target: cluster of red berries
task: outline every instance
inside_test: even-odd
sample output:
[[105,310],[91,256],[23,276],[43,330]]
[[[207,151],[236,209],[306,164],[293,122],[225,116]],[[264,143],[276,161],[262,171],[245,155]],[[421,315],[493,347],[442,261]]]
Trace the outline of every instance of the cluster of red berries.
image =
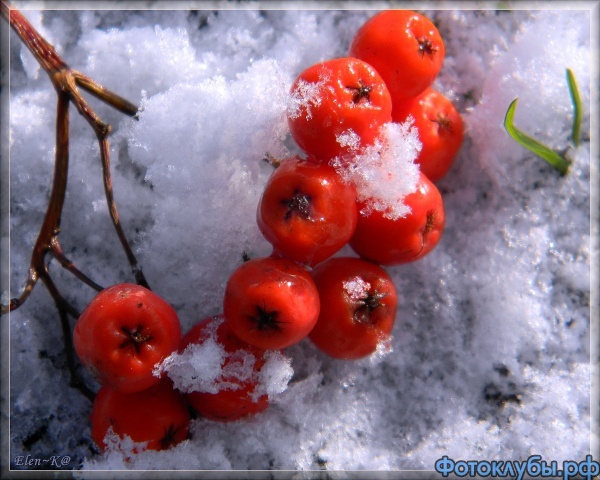
[[[338,359],[359,359],[387,346],[396,316],[397,291],[384,266],[416,261],[433,249],[441,237],[445,219],[442,198],[434,183],[447,173],[462,142],[462,121],[450,101],[431,87],[441,67],[445,52],[443,41],[431,21],[414,11],[388,10],[375,15],[359,29],[349,49],[349,56],[321,62],[302,71],[292,85],[287,115],[290,133],[304,154],[277,161],[257,206],[257,225],[274,249],[270,256],[246,261],[230,275],[223,298],[223,314],[200,321],[183,338],[175,311],[151,291],[135,285],[118,285],[102,291],[83,312],[75,327],[74,344],[80,360],[94,372],[102,385],[92,410],[92,437],[104,449],[109,429],[119,436],[127,435],[137,442],[147,442],[147,448],[163,449],[187,437],[191,411],[207,419],[230,421],[266,409],[270,400],[260,381],[260,373],[271,352],[278,352],[309,338],[319,350]],[[340,175],[339,168],[350,165],[367,149],[379,144],[384,125],[410,121],[417,127],[422,147],[416,160],[420,168],[415,190],[401,199],[410,210],[405,216],[395,217],[367,206],[369,199],[359,198],[357,186]],[[225,350],[221,374],[208,389],[179,389],[167,375],[157,375],[156,367],[174,352],[181,355],[211,339]],[[348,244],[358,257],[334,256]]]
[[[136,443],[145,442],[145,448],[157,450],[164,449],[187,438],[191,417],[184,396],[174,388],[168,377],[161,378],[153,374],[155,367],[180,346],[182,334],[179,318],[174,309],[162,298],[144,287],[132,284],[118,284],[102,290],[88,305],[77,320],[74,330],[73,341],[76,352],[82,364],[90,370],[102,385],[95,398],[90,416],[92,438],[101,451],[120,437],[128,436]],[[111,430],[113,435],[107,435]]]
[[[392,281],[382,266],[412,262],[429,253],[440,240],[446,222],[442,197],[434,183],[447,173],[462,143],[463,128],[460,116],[450,101],[431,87],[441,68],[445,50],[440,34],[429,19],[413,11],[389,10],[375,15],[360,28],[350,45],[348,57],[331,59],[311,66],[300,73],[291,87],[291,100],[287,113],[290,134],[304,154],[278,161],[258,204],[257,222],[261,232],[274,248],[271,257],[249,261],[232,274],[227,286],[224,304],[224,316],[235,335],[252,345],[267,349],[281,349],[297,343],[307,336],[322,351],[335,358],[354,359],[370,355],[388,340],[395,318],[397,295]],[[368,148],[381,144],[385,124],[411,122],[418,128],[422,147],[415,161],[420,168],[415,190],[397,201],[404,201],[410,212],[400,217],[389,215],[386,209],[369,208],[370,198],[360,198],[355,184],[340,175],[339,169],[354,164]],[[334,256],[348,244],[360,258]]]

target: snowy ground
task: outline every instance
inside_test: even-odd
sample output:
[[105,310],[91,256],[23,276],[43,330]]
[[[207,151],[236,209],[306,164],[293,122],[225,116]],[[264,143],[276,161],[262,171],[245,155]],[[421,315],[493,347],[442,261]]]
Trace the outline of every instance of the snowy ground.
[[[590,324],[598,320],[597,262],[598,146],[594,137],[598,127],[597,4],[574,3],[581,10],[548,10],[546,4],[519,4],[519,10],[492,11],[484,2],[475,10],[437,10],[429,3],[422,11],[435,21],[446,43],[446,59],[436,87],[452,98],[463,115],[467,132],[456,166],[439,184],[445,203],[448,224],[441,244],[421,262],[390,268],[400,296],[392,352],[358,362],[330,360],[305,341],[287,351],[295,376],[264,414],[230,425],[196,419],[192,439],[166,452],[140,454],[127,463],[120,452],[98,455],[92,449],[88,421],[90,402],[69,386],[58,319],[48,292],[39,284],[27,302],[10,316],[10,344],[3,344],[3,466],[21,470],[16,457],[71,457],[64,469],[261,470],[434,470],[435,461],[445,455],[456,460],[524,460],[535,454],[547,461],[582,460],[591,452],[598,461],[597,337]],[[306,10],[306,5],[257,11],[236,2],[219,11],[157,10],[122,11],[108,1],[106,11],[24,11],[70,65],[144,108],[137,123],[93,100],[97,113],[115,129],[111,139],[115,195],[123,224],[152,288],[176,307],[185,330],[199,319],[220,312],[225,283],[245,252],[254,257],[271,253],[255,222],[255,208],[271,168],[262,160],[267,152],[278,157],[296,151],[284,121],[287,91],[298,72],[317,61],[344,55],[355,30],[383,4],[343,6],[330,10]],[[2,185],[10,185],[10,238],[2,237],[3,268],[9,267],[10,296],[16,296],[25,280],[31,251],[45,209],[53,167],[55,96],[47,78],[13,33],[10,44],[10,180],[3,157]],[[107,215],[96,139],[80,117],[72,113],[70,183],[59,237],[66,254],[101,286],[133,280]],[[573,114],[564,70],[575,72],[585,108],[582,145],[569,152],[575,162],[565,178],[510,139],[501,125],[509,102],[519,97],[515,124],[557,150],[567,148]],[[51,272],[64,293],[81,310],[94,293],[52,263]],[[4,343],[9,319],[2,317]],[[3,281],[3,304],[9,296]]]

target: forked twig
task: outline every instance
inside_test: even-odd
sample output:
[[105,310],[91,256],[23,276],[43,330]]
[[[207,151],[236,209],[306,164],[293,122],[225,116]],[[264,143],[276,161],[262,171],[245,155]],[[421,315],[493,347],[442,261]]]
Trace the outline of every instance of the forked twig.
[[125,235],[120,222],[112,187],[108,136],[112,128],[100,119],[80,93],[79,88],[83,89],[107,104],[127,115],[134,117],[139,113],[137,106],[104,87],[82,73],[70,68],[56,52],[53,46],[44,39],[18,10],[12,9],[5,0],[0,0],[1,12],[21,40],[28,48],[49,77],[57,93],[56,147],[53,182],[47,209],[32,252],[28,277],[19,297],[12,299],[9,305],[1,305],[0,315],[13,311],[26,301],[38,280],[43,282],[54,300],[62,325],[65,347],[73,384],[88,396],[94,395],[77,379],[68,315],[77,317],[78,313],[63,297],[49,275],[48,268],[48,253],[57,260],[61,266],[73,274],[85,284],[98,291],[103,288],[78,269],[64,254],[58,240],[62,212],[66,193],[69,161],[69,107],[71,102],[96,133],[99,145],[105,194],[112,222],[131,267],[137,283],[148,288],[147,282]]

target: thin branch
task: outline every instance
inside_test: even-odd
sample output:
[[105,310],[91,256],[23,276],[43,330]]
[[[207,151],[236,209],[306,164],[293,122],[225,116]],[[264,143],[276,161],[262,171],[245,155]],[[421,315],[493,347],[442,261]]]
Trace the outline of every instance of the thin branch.
[[13,311],[19,307],[26,301],[33,289],[39,278],[38,272],[36,268],[30,267],[27,280],[23,288],[19,297],[14,298],[10,300],[9,305],[0,304],[0,316],[7,314],[9,311]]
[[114,199],[110,169],[110,164],[109,147],[107,139],[99,136],[98,138],[100,145],[101,159],[103,171],[103,177],[105,194],[109,208],[109,212],[115,229],[130,263],[134,275],[138,284],[147,288],[150,288],[146,281],[142,271],[138,264],[135,256],[129,245],[120,223],[118,211]]
[[116,109],[129,116],[134,117],[138,114],[138,107],[132,103],[104,87],[80,72],[73,70],[72,72],[76,82],[79,86],[93,95]]
[[79,318],[79,313],[62,295],[48,272],[47,254],[51,254],[61,265],[85,284],[99,292],[103,288],[79,270],[64,254],[58,240],[62,213],[66,195],[69,161],[69,108],[71,101],[96,134],[99,144],[105,193],[112,222],[138,284],[149,287],[133,253],[121,226],[112,188],[108,137],[112,128],[100,119],[80,93],[78,86],[114,108],[134,118],[139,110],[136,106],[83,74],[70,68],[59,56],[52,45],[43,38],[19,11],[11,9],[6,0],[0,0],[2,14],[48,75],[57,94],[56,143],[54,171],[50,196],[46,212],[32,251],[28,278],[20,296],[11,300],[9,305],[0,305],[0,316],[15,309],[26,301],[38,281],[42,281],[53,299],[60,319],[67,362],[71,377],[71,386],[78,389],[92,401],[95,395],[83,382],[78,372],[69,317]]
[[104,289],[103,288],[78,269],[76,267],[72,261],[65,256],[59,243],[57,237],[54,237],[51,242],[50,252],[55,259],[61,264],[61,266],[70,272],[74,275],[81,281],[95,290],[99,292]]
[[57,239],[66,191],[69,156],[69,119],[68,108],[71,101],[96,134],[99,143],[105,193],[112,222],[131,267],[138,284],[150,288],[146,280],[121,226],[112,188],[108,136],[112,128],[100,119],[79,91],[79,86],[112,107],[134,118],[139,109],[130,102],[104,87],[82,73],[70,68],[55,51],[54,47],[45,40],[19,11],[10,8],[7,2],[1,0],[1,14],[9,21],[11,26],[49,76],[58,96],[57,119],[57,138],[54,175],[51,194],[45,217],[32,252],[28,278],[20,296],[11,300],[9,306],[1,305],[0,316],[15,309],[26,301],[38,280],[43,274],[46,278],[46,255],[51,252],[63,267],[75,274],[83,282],[96,290],[102,288],[81,272],[63,254]]
[[49,73],[61,70],[67,68],[64,62],[56,52],[53,46],[44,39],[22,14],[17,10],[11,8],[8,3],[3,0],[1,2],[1,13],[10,24],[13,29],[18,35],[23,42],[34,55],[44,70]]
[[56,147],[54,173],[50,198],[45,216],[32,251],[28,280],[20,297],[12,299],[8,308],[3,307],[2,312],[12,311],[24,303],[33,289],[42,272],[46,270],[45,257],[51,247],[53,240],[58,234],[60,230],[60,222],[66,191],[68,172],[69,150],[68,134],[69,126],[69,97],[64,93],[59,93],[57,105],[56,140]]
[[78,372],[76,358],[74,354],[73,342],[71,334],[71,329],[68,317],[68,313],[78,318],[78,313],[72,311],[68,302],[62,297],[46,269],[41,275],[41,279],[50,293],[54,301],[59,314],[64,344],[64,349],[66,353],[66,357],[71,379],[70,383],[72,387],[77,389],[87,397],[91,401],[95,399],[95,394],[91,389],[86,386]]
[[8,308],[2,305],[2,314],[12,311],[24,303],[29,296],[41,274],[46,268],[45,257],[50,248],[52,240],[60,232],[60,223],[62,210],[66,193],[69,153],[68,133],[69,125],[69,99],[67,95],[59,92],[57,106],[56,139],[56,147],[53,182],[47,209],[32,251],[28,279],[20,296],[11,300]]

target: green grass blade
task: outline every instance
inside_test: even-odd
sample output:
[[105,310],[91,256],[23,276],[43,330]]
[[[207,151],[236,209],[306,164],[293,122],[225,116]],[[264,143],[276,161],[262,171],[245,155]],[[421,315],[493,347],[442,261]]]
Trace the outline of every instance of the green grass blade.
[[562,156],[556,152],[520,130],[513,125],[514,116],[518,99],[514,99],[510,104],[505,116],[504,122],[504,126],[510,136],[519,144],[540,157],[557,169],[564,175],[567,172],[570,162]]
[[567,69],[567,80],[574,111],[574,116],[572,132],[572,141],[575,146],[578,146],[580,142],[580,130],[582,118],[582,104],[579,89],[574,75],[571,69]]

